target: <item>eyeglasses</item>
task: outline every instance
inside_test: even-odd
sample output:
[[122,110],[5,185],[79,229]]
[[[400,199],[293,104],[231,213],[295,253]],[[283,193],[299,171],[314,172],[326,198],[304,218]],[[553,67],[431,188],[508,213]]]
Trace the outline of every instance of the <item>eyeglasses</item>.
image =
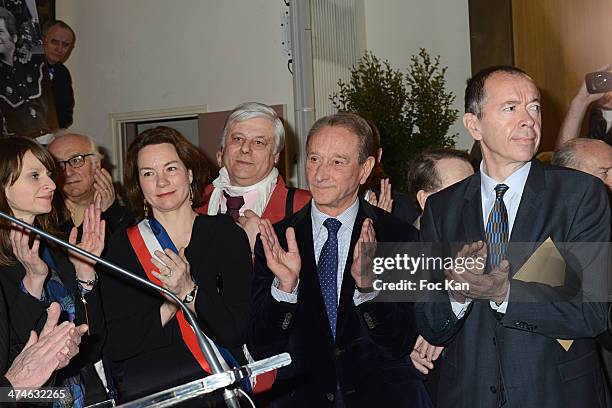
[[95,156],[94,152],[87,154],[77,155],[65,160],[61,160],[57,161],[58,165],[64,170],[66,169],[66,164],[70,165],[70,167],[74,168],[78,168],[82,167],[85,163],[85,158],[89,156]]

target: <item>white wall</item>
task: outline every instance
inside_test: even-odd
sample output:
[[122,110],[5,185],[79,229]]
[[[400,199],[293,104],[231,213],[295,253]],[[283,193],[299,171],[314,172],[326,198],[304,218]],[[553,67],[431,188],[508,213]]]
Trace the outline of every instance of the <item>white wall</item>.
[[74,128],[92,136],[111,151],[110,113],[172,108],[208,104],[208,111],[227,110],[246,100],[256,100],[271,104],[287,104],[288,120],[293,123],[293,103],[292,78],[286,67],[286,58],[282,55],[280,22],[284,4],[279,0],[110,0],[98,1],[62,0],[57,2],[57,16],[70,24],[77,33],[76,48],[67,64],[73,76],[76,103]]
[[[77,33],[76,48],[67,64],[73,75],[76,100],[75,121],[73,128],[92,136],[110,151],[112,144],[110,133],[110,113],[115,113],[181,107],[207,104],[209,111],[230,109],[239,103],[249,100],[257,100],[271,104],[286,104],[289,125],[293,125],[293,101],[292,78],[287,69],[281,46],[281,15],[286,8],[281,0],[109,0],[99,1],[61,0],[56,3],[58,17],[72,25]],[[431,55],[441,55],[442,64],[450,66],[447,72],[447,85],[457,96],[455,105],[461,112],[465,80],[470,74],[468,11],[467,0],[365,0],[366,38],[367,47],[380,57],[389,60],[394,67],[404,70],[408,67],[411,55],[418,52],[419,47],[426,47]],[[460,131],[459,148],[471,147],[471,140],[458,122],[450,131]]]
[[441,66],[449,66],[446,74],[447,88],[455,93],[455,108],[459,110],[459,119],[450,129],[450,133],[459,132],[457,147],[464,149],[472,147],[472,140],[461,124],[461,117],[463,113],[463,100],[466,80],[471,76],[470,60],[468,0],[365,0],[366,32],[366,46],[379,58],[388,59],[392,66],[405,72],[410,64],[410,57],[418,52],[420,48],[426,48],[431,57],[440,55]]

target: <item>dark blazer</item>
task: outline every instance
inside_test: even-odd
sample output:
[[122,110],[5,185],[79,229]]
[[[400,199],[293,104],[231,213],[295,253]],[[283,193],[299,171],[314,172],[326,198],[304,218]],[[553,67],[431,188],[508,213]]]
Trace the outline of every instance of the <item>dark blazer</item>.
[[[7,396],[12,388],[12,385],[4,375],[5,375],[9,368],[8,360],[9,348],[9,332],[8,328],[9,326],[8,321],[9,315],[3,291],[0,287],[0,386],[4,390],[0,393],[4,396]],[[8,401],[4,403],[6,407],[15,407],[16,403]]]
[[[128,401],[206,376],[183,341],[176,315],[162,328],[160,317],[160,307],[164,301],[164,297],[157,292],[105,269],[101,289],[109,332],[104,354],[115,363],[113,370],[121,401]],[[252,260],[249,244],[245,233],[230,217],[198,215],[194,223],[191,239],[185,253],[191,267],[192,277],[199,287],[195,305],[198,322],[207,335],[219,345],[230,349],[235,357],[240,360],[240,348],[244,343],[250,296],[252,272]],[[146,279],[146,275],[130,243],[125,229],[120,229],[110,239],[107,252],[108,260]]]
[[[503,316],[493,312],[488,301],[473,301],[462,319],[458,320],[452,311],[447,293],[441,293],[437,302],[421,303],[415,307],[419,332],[432,343],[446,345],[444,356],[438,360],[440,371],[438,406],[458,408],[496,407],[501,374],[509,407],[605,407],[609,392],[605,384],[600,361],[593,338],[607,328],[605,303],[581,303],[562,297],[560,291],[547,285],[511,280],[507,312]],[[534,159],[527,179],[510,238],[510,243],[527,242],[533,250],[549,237],[556,243],[573,242],[608,242],[610,238],[610,211],[606,188],[598,179],[577,171],[542,164]],[[469,242],[485,239],[481,203],[480,172],[428,198],[421,224],[421,237],[424,242]],[[595,283],[597,278],[589,275],[567,257],[566,285],[577,279],[587,284]],[[510,246],[509,255],[512,277],[533,251],[517,255]],[[558,338],[575,340],[568,352],[557,342]]]
[[427,407],[429,403],[422,381],[409,358],[416,336],[411,304],[366,302],[356,307],[353,301],[355,283],[350,272],[353,250],[365,218],[372,218],[378,241],[401,242],[416,241],[417,234],[413,227],[360,199],[359,209],[353,230],[346,268],[344,272],[337,319],[337,335],[334,343],[329,325],[318,279],[312,236],[311,203],[293,216],[274,225],[280,244],[286,249],[285,230],[294,226],[302,264],[300,275],[298,299],[296,304],[276,301],[270,293],[274,276],[267,266],[260,237],[255,244],[255,268],[249,336],[249,345],[256,359],[286,352],[291,354],[293,364],[280,371],[273,391],[273,407],[319,407],[333,405],[337,388],[341,390],[344,403],[350,407],[392,406],[397,407]]
[[[104,321],[98,285],[94,286],[93,290],[84,296],[85,303],[77,286],[75,271],[73,266],[63,251],[50,247],[53,258],[58,268],[57,272],[69,294],[75,299],[75,324],[89,323],[89,335],[84,336],[79,347],[79,354],[71,360],[70,364],[58,372],[57,381],[61,381],[62,377],[75,375],[82,368],[89,363],[95,362],[99,357],[99,352],[105,332]],[[25,275],[25,269],[20,263],[10,266],[0,266],[0,284],[5,294],[9,317],[9,366],[17,355],[21,352],[30,335],[31,329],[40,332],[46,320],[46,312],[49,302],[44,303],[28,294],[21,291],[19,285]]]
[[[402,193],[392,189],[392,197],[393,201],[391,215],[400,219],[411,225],[413,225],[416,220],[421,214],[421,210],[414,198],[407,194]],[[380,196],[380,188],[371,190],[375,193],[377,198]]]
[[9,340],[9,325],[8,321],[9,317],[8,307],[7,307],[5,299],[4,292],[0,286],[0,375],[4,375],[9,367],[8,357],[10,345]]
[[401,219],[406,222],[412,225],[415,221],[420,215],[421,211],[418,205],[413,198],[406,194],[395,191],[393,191],[393,206],[391,214],[396,217]]
[[75,103],[71,75],[66,66],[62,63],[59,62],[54,64],[49,64],[49,69],[56,113],[59,127],[62,129],[68,128],[73,122],[73,114]]

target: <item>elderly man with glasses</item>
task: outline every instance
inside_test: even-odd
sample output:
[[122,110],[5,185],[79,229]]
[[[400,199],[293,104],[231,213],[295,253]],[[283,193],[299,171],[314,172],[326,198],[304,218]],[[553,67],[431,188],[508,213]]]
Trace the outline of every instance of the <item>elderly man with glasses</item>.
[[130,221],[131,216],[126,208],[120,205],[117,199],[111,176],[108,171],[101,167],[102,156],[99,152],[94,140],[88,136],[77,134],[66,134],[56,138],[47,148],[58,163],[58,167],[63,171],[63,176],[59,181],[62,191],[66,210],[64,213],[65,217],[62,221],[62,230],[69,232],[73,226],[81,227],[84,211],[93,202],[102,209],[102,217],[106,220],[107,232],[111,233],[120,226]]

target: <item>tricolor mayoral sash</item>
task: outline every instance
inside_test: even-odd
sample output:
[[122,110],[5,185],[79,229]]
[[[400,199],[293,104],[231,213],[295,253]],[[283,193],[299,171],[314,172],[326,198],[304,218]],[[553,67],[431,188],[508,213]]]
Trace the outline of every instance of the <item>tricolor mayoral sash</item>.
[[[162,284],[156,277],[152,275],[151,271],[160,272],[150,261],[156,251],[164,252],[164,249],[170,249],[177,254],[179,252],[162,225],[151,216],[136,225],[127,229],[128,238],[149,280],[154,283],[161,286]],[[175,315],[178,322],[183,341],[200,366],[207,373],[211,375],[212,371],[200,348],[193,329],[185,317],[183,312],[180,308]],[[249,382],[243,382],[243,387],[248,392],[258,393],[270,389],[274,381],[276,372],[261,375]],[[228,350],[215,344],[210,338],[206,337],[210,343],[216,355],[224,370],[240,366]],[[245,345],[243,349],[248,360],[251,360]]]

